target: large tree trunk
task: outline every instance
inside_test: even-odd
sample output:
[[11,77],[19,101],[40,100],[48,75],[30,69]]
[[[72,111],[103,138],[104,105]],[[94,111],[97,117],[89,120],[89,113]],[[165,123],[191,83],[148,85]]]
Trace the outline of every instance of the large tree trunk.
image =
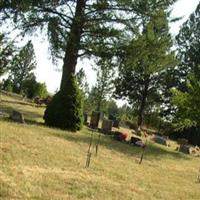
[[148,95],[149,82],[149,78],[147,78],[145,82],[145,86],[143,91],[142,96],[140,107],[138,113],[138,129],[140,129],[143,122],[144,109],[145,109],[147,97]]
[[60,90],[65,89],[65,88],[67,85],[67,80],[68,80],[70,76],[75,74],[75,72],[78,56],[79,46],[80,48],[81,35],[83,31],[84,19],[85,1],[87,0],[77,0],[77,2],[75,14],[71,27],[71,29],[69,35],[65,52],[64,62],[63,66],[61,83],[60,88]]
[[80,48],[81,35],[82,35],[85,18],[84,19],[85,3],[86,0],[77,0],[75,15],[72,22],[71,29],[69,34],[65,53],[61,83],[59,92],[55,94],[51,101],[48,105],[45,111],[44,117],[45,123],[49,126],[56,127],[64,129],[67,129],[71,131],[75,131],[79,130],[82,126],[83,118],[83,111],[81,95],[75,80],[73,76],[74,75],[78,57],[78,52]]

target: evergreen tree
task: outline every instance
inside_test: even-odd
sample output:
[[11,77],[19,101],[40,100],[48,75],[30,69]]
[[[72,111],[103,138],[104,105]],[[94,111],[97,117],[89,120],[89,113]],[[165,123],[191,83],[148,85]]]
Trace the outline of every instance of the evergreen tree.
[[179,90],[174,90],[173,102],[177,109],[176,116],[174,120],[174,124],[176,129],[180,129],[189,128],[195,126],[200,126],[200,79],[199,79],[193,74],[188,78],[187,87],[187,92],[183,92]]
[[87,97],[89,93],[89,86],[87,80],[86,75],[82,67],[76,74],[76,77],[78,85],[81,91],[84,98],[84,99],[87,98]]
[[13,42],[9,41],[8,38],[6,38],[5,34],[0,33],[0,76],[2,76],[7,70],[8,72],[10,61],[11,61],[13,56],[15,52],[15,48]]
[[178,50],[178,56],[181,61],[181,66],[185,67],[188,73],[191,72],[195,74],[200,80],[200,67],[199,69],[200,61],[200,55],[199,57],[200,51],[200,27],[200,3],[199,3],[194,13],[191,14],[189,18],[182,26],[180,30],[178,35],[176,37],[177,46]]
[[142,124],[145,110],[150,106],[153,108],[159,97],[159,88],[160,84],[159,80],[160,73],[167,68],[173,66],[175,62],[174,54],[170,49],[172,45],[172,41],[169,33],[168,22],[166,13],[162,9],[150,14],[149,20],[143,22],[143,28],[142,33],[132,40],[125,50],[124,56],[121,63],[119,76],[116,81],[116,93],[118,97],[126,97],[130,103],[137,112],[138,118],[138,126],[140,127]]
[[92,88],[90,96],[91,94],[93,97],[93,102],[97,111],[101,111],[102,105],[109,95],[111,96],[113,87],[112,81],[113,83],[113,78],[114,74],[112,64],[110,60],[106,59],[101,59],[97,62],[97,66],[99,66],[97,69],[97,80],[96,85]]
[[9,70],[9,78],[13,83],[14,86],[13,91],[17,93],[21,93],[22,91],[22,87],[23,83],[26,79],[30,79],[34,76],[33,71],[36,67],[36,64],[34,50],[31,41],[30,41],[18,52],[20,53],[16,54],[11,62]]
[[187,21],[183,25],[179,33],[176,38],[178,46],[178,55],[181,61],[181,65],[186,69],[188,74],[186,77],[187,86],[184,91],[179,89],[174,90],[174,95],[172,101],[177,109],[174,121],[176,128],[181,129],[196,126],[200,126],[200,80],[200,34],[200,3],[199,3],[194,13],[192,13]]

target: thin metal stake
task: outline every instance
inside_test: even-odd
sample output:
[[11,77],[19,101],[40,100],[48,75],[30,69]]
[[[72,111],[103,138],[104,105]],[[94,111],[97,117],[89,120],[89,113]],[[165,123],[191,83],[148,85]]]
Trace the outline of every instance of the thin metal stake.
[[144,145],[145,145],[143,148],[143,149],[140,159],[139,164],[141,164],[143,160],[144,154],[146,148],[147,138]]
[[197,176],[197,182],[200,183],[200,167],[199,169],[199,174]]
[[96,147],[95,156],[97,156],[100,142],[101,134],[99,132],[98,142],[97,140]]
[[91,156],[92,155],[91,150],[91,148],[93,140],[93,131],[92,131],[90,139],[90,141],[87,154],[86,163],[85,168],[89,168]]

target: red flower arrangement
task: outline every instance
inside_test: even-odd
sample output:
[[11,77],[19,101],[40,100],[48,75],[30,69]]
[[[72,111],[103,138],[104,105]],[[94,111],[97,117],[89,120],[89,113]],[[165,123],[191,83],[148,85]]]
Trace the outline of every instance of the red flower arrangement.
[[114,138],[119,141],[126,141],[126,139],[128,136],[128,134],[126,133],[124,133],[116,131],[114,135]]

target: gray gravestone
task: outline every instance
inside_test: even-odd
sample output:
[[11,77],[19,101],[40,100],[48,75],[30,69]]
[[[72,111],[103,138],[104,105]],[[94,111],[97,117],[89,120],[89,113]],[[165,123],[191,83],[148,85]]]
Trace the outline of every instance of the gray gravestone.
[[10,119],[14,121],[15,122],[21,123],[25,123],[24,117],[23,114],[17,111],[13,111],[11,115],[10,114]]
[[111,132],[112,131],[113,121],[111,120],[103,119],[102,124],[102,128],[101,129],[105,132]]
[[93,111],[91,117],[90,122],[90,126],[93,128],[98,128],[98,126],[100,118],[100,112]]
[[180,145],[179,149],[179,153],[180,152],[187,154],[190,154],[190,147],[186,145]]
[[159,136],[154,136],[153,139],[154,142],[162,145],[169,146],[168,140],[166,138]]

